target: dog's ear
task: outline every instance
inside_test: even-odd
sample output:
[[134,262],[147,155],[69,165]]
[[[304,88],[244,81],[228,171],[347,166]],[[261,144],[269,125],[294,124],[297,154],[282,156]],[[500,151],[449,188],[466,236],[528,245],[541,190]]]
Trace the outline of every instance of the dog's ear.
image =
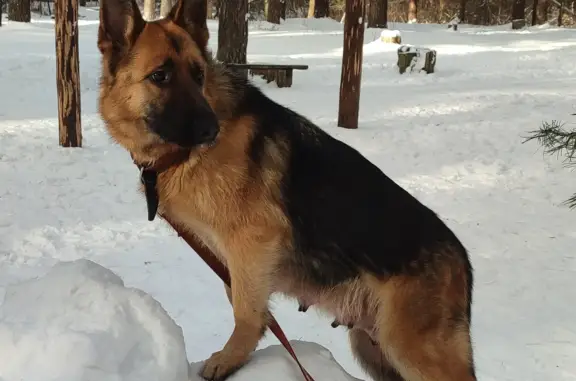
[[207,0],[178,0],[172,9],[168,16],[172,21],[187,31],[201,50],[201,51],[205,53],[209,37],[209,32],[207,26]]
[[136,39],[143,29],[146,23],[141,14],[135,0],[100,0],[100,21],[98,33],[98,47],[102,54],[112,51],[117,54],[125,53],[132,46]]

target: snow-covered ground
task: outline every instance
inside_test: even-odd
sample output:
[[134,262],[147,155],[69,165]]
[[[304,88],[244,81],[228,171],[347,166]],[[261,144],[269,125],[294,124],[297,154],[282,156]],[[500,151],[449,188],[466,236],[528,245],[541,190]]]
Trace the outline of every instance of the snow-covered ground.
[[[576,109],[576,31],[545,27],[513,32],[507,27],[474,28],[462,24],[456,33],[440,25],[390,24],[402,33],[402,42],[437,50],[436,74],[397,74],[396,47],[379,43],[380,30],[366,30],[359,129],[353,132],[336,127],[342,44],[342,25],[334,21],[293,19],[278,27],[256,22],[251,25],[248,49],[250,61],[295,62],[311,65],[309,71],[296,71],[293,88],[281,89],[257,80],[268,95],[310,118],[332,134],[360,150],[388,174],[440,214],[457,233],[469,249],[477,273],[473,312],[473,337],[480,381],[539,380],[576,381],[576,212],[559,205],[576,190],[575,176],[556,159],[544,156],[535,143],[522,144],[523,138],[543,120],[569,120]],[[138,175],[127,153],[111,143],[96,112],[99,54],[96,47],[97,11],[83,8],[80,24],[83,149],[58,148],[53,22],[49,19],[35,19],[29,26],[5,22],[0,31],[0,302],[6,298],[3,312],[27,320],[56,315],[55,306],[19,312],[14,306],[30,309],[30,301],[15,301],[6,291],[9,285],[44,275],[59,262],[86,258],[115,272],[127,287],[140,289],[159,302],[182,331],[188,360],[197,363],[222,347],[233,328],[232,312],[220,281],[161,221],[147,222],[145,202],[136,191]],[[314,342],[328,349],[351,376],[366,378],[351,357],[344,328],[331,329],[330,320],[311,311],[299,314],[296,302],[276,298],[274,313],[290,339]],[[42,345],[54,332],[18,336],[14,323],[0,314],[1,327],[12,330],[12,346],[0,342],[0,380],[13,381],[25,378],[28,368],[43,365],[10,356]],[[284,355],[281,347],[273,347],[256,359],[268,365],[267,375],[285,363],[262,360],[266,355],[276,359]],[[210,21],[211,45],[215,50],[218,24]],[[274,336],[269,333],[260,348],[278,344]],[[53,366],[74,362],[72,357],[47,362]],[[306,346],[302,350],[318,355],[323,350]],[[47,294],[60,285],[44,282]],[[38,327],[49,327],[50,321],[31,321]],[[91,345],[108,345],[113,335]],[[130,292],[118,287],[117,299]]]

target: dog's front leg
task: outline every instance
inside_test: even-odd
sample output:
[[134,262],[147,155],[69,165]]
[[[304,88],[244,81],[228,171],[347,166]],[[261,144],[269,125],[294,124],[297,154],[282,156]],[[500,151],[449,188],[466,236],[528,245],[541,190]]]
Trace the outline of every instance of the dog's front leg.
[[250,355],[256,348],[266,329],[268,322],[268,302],[270,294],[270,275],[273,269],[274,254],[260,247],[246,254],[236,252],[227,259],[228,268],[231,280],[231,290],[227,293],[233,307],[235,326],[232,334],[222,350],[213,354],[205,363],[201,373],[202,377],[207,380],[223,380],[246,363]]

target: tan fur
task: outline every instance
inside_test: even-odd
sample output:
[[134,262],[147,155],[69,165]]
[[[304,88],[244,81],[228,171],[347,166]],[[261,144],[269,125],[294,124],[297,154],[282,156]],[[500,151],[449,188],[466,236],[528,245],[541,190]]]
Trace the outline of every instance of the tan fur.
[[[467,322],[464,317],[466,296],[462,282],[466,282],[463,263],[454,255],[450,254],[450,248],[446,248],[441,261],[430,260],[430,266],[423,276],[396,276],[377,286],[379,298],[381,302],[377,322],[379,328],[378,339],[382,346],[382,350],[388,360],[406,380],[416,381],[454,380],[471,381],[475,379],[470,373],[472,354]],[[431,252],[431,258],[437,254]]]
[[[229,269],[232,287],[226,291],[233,307],[235,328],[224,348],[207,360],[201,375],[209,379],[222,379],[242,365],[256,347],[269,317],[268,300],[272,293],[279,292],[316,307],[335,318],[342,325],[354,324],[349,337],[353,352],[376,381],[470,381],[471,344],[465,319],[454,320],[455,313],[464,316],[467,300],[465,267],[447,247],[443,253],[427,253],[426,267],[418,270],[419,276],[408,275],[382,279],[363,272],[359,278],[328,289],[317,289],[292,268],[280,265],[287,256],[293,255],[292,228],[282,209],[280,183],[289,158],[288,143],[281,141],[266,141],[262,169],[251,175],[247,153],[254,130],[253,116],[232,117],[236,102],[221,68],[207,61],[199,48],[205,41],[194,41],[184,30],[193,30],[195,38],[208,38],[203,31],[167,19],[146,25],[132,49],[135,59],[123,61],[114,76],[106,69],[112,54],[103,41],[103,74],[100,97],[100,111],[112,138],[130,152],[137,161],[154,162],[177,148],[148,131],[143,120],[148,103],[163,102],[163,95],[157,88],[142,79],[169,57],[174,60],[177,70],[186,71],[192,61],[205,69],[205,84],[201,92],[220,121],[220,132],[215,145],[199,147],[191,152],[188,160],[159,174],[157,188],[160,199],[159,211],[197,236]],[[177,39],[182,47],[177,53],[169,40]]]

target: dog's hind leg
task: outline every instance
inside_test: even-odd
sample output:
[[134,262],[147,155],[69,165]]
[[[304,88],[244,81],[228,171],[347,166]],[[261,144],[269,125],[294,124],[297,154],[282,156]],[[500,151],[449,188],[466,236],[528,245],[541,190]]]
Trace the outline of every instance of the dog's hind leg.
[[361,366],[374,381],[405,381],[398,373],[389,362],[382,351],[378,343],[374,341],[366,331],[362,329],[353,328],[349,332],[349,338],[352,351],[354,356]]
[[470,334],[469,300],[467,287],[468,275],[456,268],[440,269],[432,274],[416,276],[396,276],[383,283],[379,288],[380,307],[377,315],[378,338],[390,363],[406,381],[476,381]]

